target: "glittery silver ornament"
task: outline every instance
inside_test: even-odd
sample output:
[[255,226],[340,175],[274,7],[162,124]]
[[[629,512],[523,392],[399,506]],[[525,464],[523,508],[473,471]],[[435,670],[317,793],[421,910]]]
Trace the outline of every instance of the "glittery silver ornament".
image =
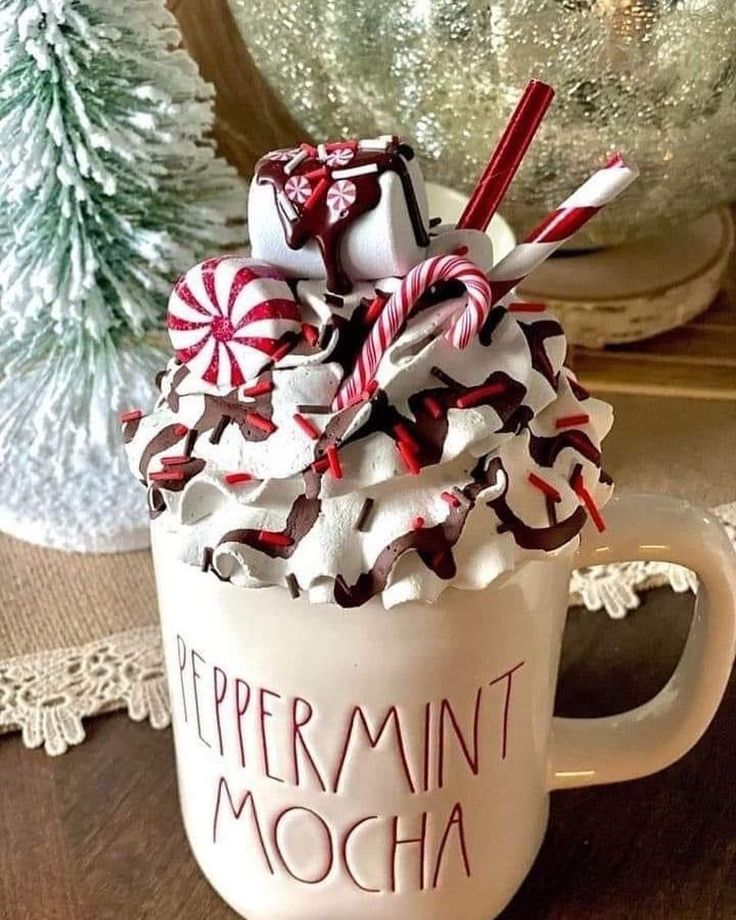
[[503,206],[516,229],[526,229],[552,208],[614,150],[621,150],[641,167],[642,178],[622,199],[591,223],[577,239],[578,246],[606,245],[664,232],[670,226],[690,219],[736,196],[736,5],[733,0],[364,0],[293,0],[287,5],[264,0],[232,0],[244,37],[264,74],[307,129],[319,138],[398,132],[414,141],[431,179],[469,192],[527,80],[535,76],[555,86],[557,98]]

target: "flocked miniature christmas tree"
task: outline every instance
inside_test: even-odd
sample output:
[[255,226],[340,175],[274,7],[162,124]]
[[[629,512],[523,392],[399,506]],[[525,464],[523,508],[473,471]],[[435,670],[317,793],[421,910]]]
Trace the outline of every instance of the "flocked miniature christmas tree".
[[205,255],[237,243],[244,195],[233,170],[217,157],[207,133],[212,123],[212,92],[182,49],[175,21],[158,0],[0,0],[0,457],[4,474],[0,483],[0,528],[32,540],[70,548],[108,549],[136,545],[145,539],[139,496],[130,490],[122,466],[117,419],[109,408],[151,403],[151,380],[162,359],[152,332],[162,327],[168,290],[178,274]]

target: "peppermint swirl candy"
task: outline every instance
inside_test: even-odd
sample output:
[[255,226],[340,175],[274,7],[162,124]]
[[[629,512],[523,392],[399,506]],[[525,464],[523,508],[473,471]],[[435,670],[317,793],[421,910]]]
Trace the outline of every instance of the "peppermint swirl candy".
[[273,360],[273,356],[280,351],[287,337],[300,331],[300,312],[291,289],[280,273],[270,266],[240,256],[226,256],[206,260],[186,272],[176,283],[169,299],[167,325],[171,342],[177,357],[193,375],[210,384],[237,387],[259,375]]

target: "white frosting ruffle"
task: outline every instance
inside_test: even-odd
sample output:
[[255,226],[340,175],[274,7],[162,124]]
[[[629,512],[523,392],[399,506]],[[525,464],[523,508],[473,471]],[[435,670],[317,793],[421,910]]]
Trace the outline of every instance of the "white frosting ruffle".
[[[420,517],[424,531],[445,524],[457,511],[442,493],[459,496],[464,521],[451,547],[455,571],[452,577],[440,577],[414,547],[400,552],[381,580],[380,594],[387,608],[409,600],[434,601],[447,586],[478,590],[527,559],[575,551],[582,522],[580,493],[571,480],[576,472],[596,505],[603,506],[612,488],[600,479],[598,450],[612,420],[610,406],[580,392],[572,372],[563,367],[566,345],[562,330],[548,313],[509,312],[497,307],[490,345],[477,338],[463,351],[454,350],[437,331],[460,306],[456,299],[418,313],[385,355],[377,374],[380,398],[411,423],[425,391],[442,391],[445,385],[431,371],[437,367],[463,388],[484,386],[490,375],[508,381],[512,410],[499,403],[449,409],[440,457],[410,476],[390,432],[361,433],[372,422],[374,408],[369,402],[340,412],[301,412],[321,432],[333,425],[342,425],[339,454],[343,478],[308,472],[315,459],[315,443],[293,420],[298,406],[330,406],[344,371],[331,357],[340,343],[322,281],[305,281],[296,287],[304,320],[326,333],[322,350],[302,344],[272,370],[273,391],[266,397],[274,432],[257,440],[246,439],[239,423],[227,424],[217,444],[209,439],[218,414],[236,416],[265,397],[246,397],[249,385],[232,392],[201,382],[172,360],[162,380],[162,396],[153,412],[140,420],[127,446],[131,469],[143,479],[161,468],[161,457],[181,453],[186,436],[166,435],[176,425],[199,429],[191,455],[204,463],[180,490],[153,483],[166,507],[154,524],[177,533],[179,557],[198,567],[209,548],[216,573],[248,588],[286,583],[290,574],[314,603],[335,601],[337,580],[351,587],[377,567],[386,569],[386,548],[413,532]],[[223,538],[235,531],[284,531],[295,502],[304,501],[310,475],[317,493],[310,497],[313,521],[287,553],[271,553],[247,540]],[[360,283],[335,313],[347,320],[362,298],[373,298],[374,284]],[[551,512],[549,497],[528,479],[533,473],[559,495]],[[358,531],[356,524],[367,498],[374,501],[368,528]],[[227,474],[246,470],[254,481],[230,485]],[[587,421],[560,430],[558,419],[587,415]],[[556,523],[575,519],[563,543]],[[398,279],[385,279],[374,287],[392,291]],[[482,489],[478,481],[478,470],[492,469]],[[419,418],[416,436],[423,437]],[[152,450],[156,438],[164,445]]]

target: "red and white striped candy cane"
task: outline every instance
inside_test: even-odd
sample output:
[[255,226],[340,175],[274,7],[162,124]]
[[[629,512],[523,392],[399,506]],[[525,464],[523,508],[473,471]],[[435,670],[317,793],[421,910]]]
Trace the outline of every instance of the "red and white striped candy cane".
[[455,348],[465,348],[480,328],[490,309],[491,288],[485,274],[471,260],[453,255],[442,255],[425,260],[410,271],[404,278],[398,291],[394,292],[385,305],[373,326],[358,356],[355,368],[339,389],[333,402],[333,409],[343,408],[362,393],[372,379],[384,353],[395,339],[420,297],[434,284],[441,281],[458,280],[466,286],[467,304],[453,321],[446,336]]
[[491,270],[488,276],[492,290],[492,305],[496,304],[513,288],[578,231],[604,206],[626,189],[637,177],[638,171],[625,163],[620,154],[615,154],[604,167],[595,173],[555,210],[540,222],[527,236],[522,243],[518,245]]

